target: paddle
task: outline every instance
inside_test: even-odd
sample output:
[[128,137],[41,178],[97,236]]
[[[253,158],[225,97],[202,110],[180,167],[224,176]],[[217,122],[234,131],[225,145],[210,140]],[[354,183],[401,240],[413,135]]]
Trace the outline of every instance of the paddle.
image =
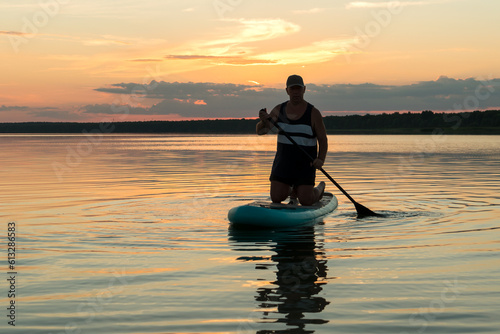
[[[359,218],[370,216],[383,216],[376,213],[364,206],[355,201],[328,173],[321,167],[319,170],[339,189],[354,205],[356,209]],[[303,152],[310,160],[311,162],[315,161],[313,157],[299,145],[298,145],[292,137],[286,132],[270,117],[267,119],[279,130],[281,134],[285,135],[288,139],[291,142]]]

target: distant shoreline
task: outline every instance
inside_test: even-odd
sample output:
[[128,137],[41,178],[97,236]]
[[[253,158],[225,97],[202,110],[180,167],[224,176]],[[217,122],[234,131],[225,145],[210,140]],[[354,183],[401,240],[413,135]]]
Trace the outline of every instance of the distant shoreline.
[[[500,110],[492,110],[456,113],[437,113],[427,110],[420,113],[405,113],[353,115],[343,116],[325,116],[324,120],[328,134],[461,134],[484,135],[500,135]],[[0,133],[20,134],[25,133],[41,134],[110,133],[162,134],[254,134],[257,119],[216,119],[214,120],[171,121],[143,121],[102,123],[90,122],[86,123],[72,122],[34,122],[0,123]]]

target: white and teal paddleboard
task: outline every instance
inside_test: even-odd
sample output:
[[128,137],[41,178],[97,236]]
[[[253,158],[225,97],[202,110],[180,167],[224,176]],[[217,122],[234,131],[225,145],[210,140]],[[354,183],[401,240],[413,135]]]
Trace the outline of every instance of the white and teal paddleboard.
[[330,193],[324,193],[323,198],[315,204],[310,206],[306,206],[287,204],[278,204],[267,201],[257,201],[244,205],[232,208],[228,213],[228,219],[234,225],[275,228],[299,226],[315,222],[319,219],[335,210],[338,205],[337,197]]

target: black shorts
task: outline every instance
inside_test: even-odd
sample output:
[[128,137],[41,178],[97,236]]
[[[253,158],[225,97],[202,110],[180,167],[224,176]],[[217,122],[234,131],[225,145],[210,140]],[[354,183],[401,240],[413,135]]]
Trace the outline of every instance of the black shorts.
[[315,171],[312,175],[300,177],[292,178],[282,177],[271,174],[270,178],[268,179],[271,181],[278,181],[286,184],[290,186],[311,185],[315,186]]

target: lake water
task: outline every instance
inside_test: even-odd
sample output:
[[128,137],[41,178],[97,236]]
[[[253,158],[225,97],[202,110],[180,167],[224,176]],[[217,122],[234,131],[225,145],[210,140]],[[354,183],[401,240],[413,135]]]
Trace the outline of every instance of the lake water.
[[[0,286],[0,333],[392,333],[500,333],[500,136],[329,136],[330,149],[324,169],[360,203],[387,217],[357,219],[353,205],[318,171],[318,176],[339,199],[339,209],[314,226],[287,231],[245,231],[228,229],[227,211],[233,207],[268,195],[268,176],[275,150],[275,136],[94,135],[0,135],[2,158],[0,173],[0,222],[5,246],[9,229],[15,228],[15,265],[9,269],[7,246],[2,247],[2,282]],[[16,327],[7,324],[14,313]],[[7,296],[13,287],[16,296]],[[15,311],[7,310],[14,301]]]

